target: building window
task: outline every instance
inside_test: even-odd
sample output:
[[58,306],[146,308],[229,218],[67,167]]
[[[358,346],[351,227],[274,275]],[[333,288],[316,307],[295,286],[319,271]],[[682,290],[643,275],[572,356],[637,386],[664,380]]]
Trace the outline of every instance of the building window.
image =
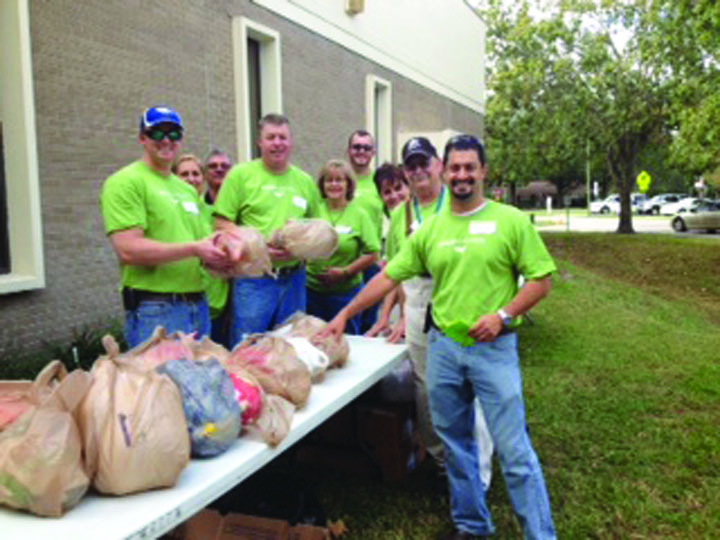
[[5,184],[5,172],[3,134],[3,129],[2,122],[0,122],[0,275],[9,274],[11,269],[10,263],[8,226],[7,205],[7,194]]
[[238,141],[237,140],[239,161],[246,161],[258,156],[256,141],[257,123],[262,116],[269,113],[282,113],[282,93],[280,39],[279,33],[244,17],[235,17],[233,21],[233,38],[237,125]]
[[392,92],[391,83],[372,75],[368,75],[366,79],[366,126],[368,131],[374,135],[377,149],[377,163],[382,163],[386,161],[392,161]]
[[45,287],[44,274],[37,157],[30,39],[27,0],[3,0],[0,4],[0,96],[0,172],[0,294]]

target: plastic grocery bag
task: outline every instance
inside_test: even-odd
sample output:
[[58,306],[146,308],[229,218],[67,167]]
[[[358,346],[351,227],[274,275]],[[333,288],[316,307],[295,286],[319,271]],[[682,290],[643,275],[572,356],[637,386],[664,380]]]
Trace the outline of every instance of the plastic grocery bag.
[[296,258],[304,260],[322,260],[327,259],[336,251],[338,244],[338,234],[328,221],[320,219],[302,219],[298,220],[288,220],[282,228],[274,232],[269,243],[277,248],[285,248]]
[[261,414],[264,398],[264,392],[259,382],[248,372],[239,366],[234,365],[229,373],[234,389],[235,398],[239,405],[241,412],[241,418],[243,427],[256,421]]
[[295,407],[292,403],[281,397],[276,395],[266,395],[264,399],[262,413],[256,422],[248,426],[249,430],[257,433],[269,446],[275,446],[285,439],[290,430]]
[[235,347],[226,361],[226,369],[232,373],[232,365],[239,365],[252,374],[258,381],[267,393],[278,395],[288,400],[298,407],[302,407],[308,399],[311,387],[311,379],[310,372],[298,358],[294,348],[287,342],[281,338],[263,334],[256,334],[250,336],[244,341]]
[[174,382],[166,375],[140,369],[126,359],[100,357],[92,367],[93,384],[77,412],[78,423],[84,444],[87,467],[95,487],[102,493],[123,494],[174,485],[183,469],[189,461],[190,445],[180,392]]
[[344,334],[339,341],[332,335],[322,338],[316,335],[327,326],[326,322],[319,318],[309,315],[303,313],[297,312],[288,319],[284,324],[290,324],[291,326],[288,336],[299,337],[305,337],[315,346],[322,351],[329,357],[330,367],[341,367],[346,364],[349,357],[349,344]]
[[207,457],[218,455],[228,449],[237,438],[241,429],[241,413],[239,404],[235,397],[235,389],[227,371],[223,368],[217,359],[213,358],[205,362],[196,362],[192,360],[171,360],[157,368],[157,372],[166,374],[174,381],[181,393],[187,426],[190,437],[192,456]]
[[65,368],[57,360],[44,369],[43,374],[51,373],[61,379],[52,387],[50,379],[44,380],[42,385],[34,384],[29,399],[32,405],[0,433],[0,503],[18,509],[23,509],[42,516],[60,516],[65,511],[77,504],[88,489],[89,479],[83,464],[81,438],[72,413],[86,394],[91,383],[91,375],[78,369],[65,377]]
[[68,374],[65,367],[60,361],[56,360],[46,365],[44,369],[37,375],[35,381],[21,380],[0,381],[0,431],[1,431],[34,405],[39,397],[49,395],[57,379],[62,379]]
[[146,371],[152,370],[170,360],[185,358],[193,358],[192,345],[194,341],[193,335],[180,332],[175,332],[168,334],[162,326],[157,326],[150,338],[124,353],[120,353],[118,344],[111,335],[104,336],[102,340],[103,345],[109,358],[115,358],[127,364],[131,364],[137,368]]
[[257,229],[247,226],[237,226],[228,224],[220,231],[213,236],[213,243],[222,249],[235,264],[232,272],[219,272],[209,267],[210,272],[221,277],[231,277],[239,275],[254,276],[256,277],[273,274],[272,264],[265,238]]
[[311,375],[312,382],[315,383],[322,381],[325,373],[330,365],[329,357],[324,352],[314,345],[305,337],[290,336],[283,338],[293,346],[300,360],[305,364]]

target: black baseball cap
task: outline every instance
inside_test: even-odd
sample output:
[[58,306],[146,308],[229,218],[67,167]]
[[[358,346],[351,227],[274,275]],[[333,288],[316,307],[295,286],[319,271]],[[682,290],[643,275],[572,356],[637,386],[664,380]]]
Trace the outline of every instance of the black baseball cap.
[[426,137],[413,137],[406,142],[402,149],[402,157],[404,164],[411,157],[417,155],[423,156],[428,160],[433,157],[437,158],[438,156],[436,148],[433,145]]

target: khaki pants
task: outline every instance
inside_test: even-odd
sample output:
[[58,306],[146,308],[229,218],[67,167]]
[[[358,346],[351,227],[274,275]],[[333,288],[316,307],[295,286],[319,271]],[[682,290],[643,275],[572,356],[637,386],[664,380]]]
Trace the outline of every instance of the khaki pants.
[[[403,283],[406,299],[405,307],[406,339],[408,350],[413,367],[413,377],[415,389],[416,420],[419,431],[428,452],[438,465],[444,468],[444,457],[443,446],[432,425],[427,390],[426,378],[428,351],[427,335],[423,331],[427,307],[432,297],[432,280],[428,278],[414,278]],[[479,401],[475,399],[475,429],[481,480],[486,489],[490,485],[491,475],[491,461],[493,450],[493,445]]]

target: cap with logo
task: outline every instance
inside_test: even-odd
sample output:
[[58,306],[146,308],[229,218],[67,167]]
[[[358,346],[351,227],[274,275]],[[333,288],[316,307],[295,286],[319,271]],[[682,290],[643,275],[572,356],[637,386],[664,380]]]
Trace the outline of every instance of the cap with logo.
[[425,137],[413,137],[406,142],[402,150],[402,154],[403,162],[405,162],[411,157],[417,155],[421,155],[428,159],[432,157],[438,157],[437,151],[430,141]]
[[176,125],[180,128],[184,130],[180,116],[176,110],[170,107],[164,106],[155,106],[145,110],[140,120],[140,130],[143,131],[164,123],[171,123]]

